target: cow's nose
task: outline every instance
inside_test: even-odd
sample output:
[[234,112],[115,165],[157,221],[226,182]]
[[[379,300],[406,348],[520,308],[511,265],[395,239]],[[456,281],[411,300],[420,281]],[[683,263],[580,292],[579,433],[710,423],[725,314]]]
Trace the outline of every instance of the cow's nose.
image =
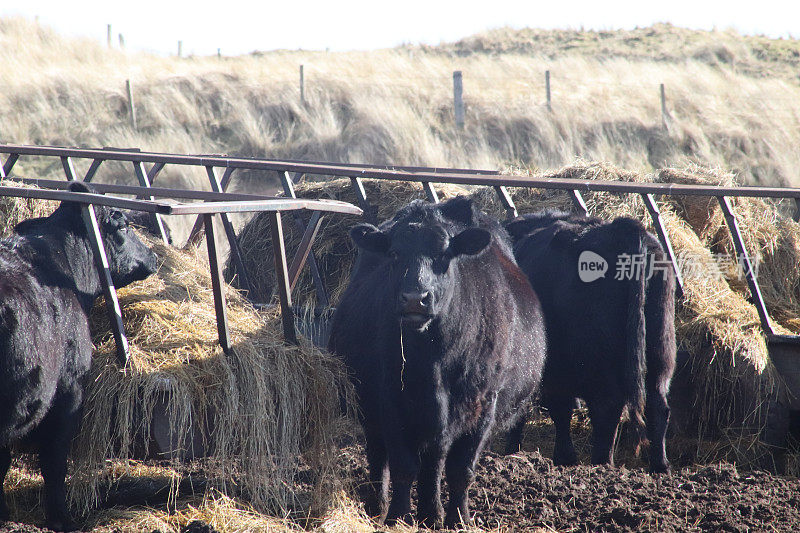
[[405,314],[430,314],[432,301],[432,295],[429,290],[424,292],[407,292],[401,293],[400,300],[400,310]]

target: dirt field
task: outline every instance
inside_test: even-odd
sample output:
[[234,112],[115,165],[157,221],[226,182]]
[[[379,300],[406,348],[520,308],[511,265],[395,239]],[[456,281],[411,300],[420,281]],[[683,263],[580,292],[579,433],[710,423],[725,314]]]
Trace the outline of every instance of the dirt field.
[[[557,467],[537,451],[523,451],[509,456],[487,451],[480,463],[477,480],[471,491],[470,498],[476,525],[487,531],[592,531],[724,531],[743,532],[766,531],[800,531],[800,481],[796,478],[782,477],[759,471],[737,471],[736,467],[727,463],[677,468],[671,474],[654,477],[641,468],[593,466]],[[363,485],[367,478],[366,461],[361,445],[346,447],[341,459],[343,468],[351,476],[358,497],[363,500],[365,493]],[[41,532],[45,530],[29,525],[9,523],[0,527],[0,531]],[[200,522],[191,522],[183,531],[211,533],[215,530]]]
[[[800,481],[760,472],[739,472],[730,463],[679,469],[671,474],[653,477],[644,470],[598,466],[557,467],[537,452],[521,452],[507,457],[489,452],[481,459],[477,480],[469,495],[476,525],[489,530],[518,531],[542,530],[563,532],[578,531],[727,531],[740,532],[763,531],[800,531]],[[367,478],[366,464],[362,454],[353,454],[353,475],[363,480]]]

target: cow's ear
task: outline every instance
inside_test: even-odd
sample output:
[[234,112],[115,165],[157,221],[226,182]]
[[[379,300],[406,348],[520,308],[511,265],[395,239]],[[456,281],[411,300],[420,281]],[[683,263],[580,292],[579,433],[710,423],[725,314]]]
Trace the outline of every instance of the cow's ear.
[[462,224],[470,227],[473,223],[473,203],[471,198],[462,196],[459,196],[439,205],[440,211],[445,218]]
[[504,224],[506,230],[512,238],[515,243],[520,240],[530,232],[531,221],[526,218],[521,217]]
[[388,235],[373,225],[364,223],[351,228],[350,234],[351,238],[357,246],[368,251],[379,253],[385,253],[389,250],[390,243]]
[[68,186],[68,191],[72,192],[91,193],[95,192],[93,188],[83,181],[75,181],[71,181]]
[[476,255],[485,249],[491,243],[491,233],[485,229],[479,228],[468,228],[451,238],[448,248],[449,254],[454,257],[460,255]]

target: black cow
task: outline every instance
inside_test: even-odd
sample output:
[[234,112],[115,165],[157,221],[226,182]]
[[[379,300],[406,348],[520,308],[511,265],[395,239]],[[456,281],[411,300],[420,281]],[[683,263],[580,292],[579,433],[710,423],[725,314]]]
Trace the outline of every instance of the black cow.
[[[570,422],[576,399],[581,398],[586,402],[592,424],[592,462],[613,464],[615,437],[622,412],[626,405],[638,430],[641,443],[646,418],[646,434],[651,443],[649,468],[653,472],[666,472],[669,467],[665,451],[665,435],[669,417],[667,394],[675,366],[676,348],[674,321],[675,280],[671,265],[659,242],[638,221],[628,218],[619,218],[609,223],[596,218],[547,211],[521,217],[505,224],[515,243],[515,256],[540,298],[546,321],[549,352],[542,383],[542,403],[548,409],[556,430],[554,462],[559,465],[576,464],[577,458],[570,435]],[[509,449],[518,448],[524,423],[524,419],[509,435]]]
[[[80,421],[83,391],[82,379],[90,365],[92,345],[87,318],[95,300],[102,290],[79,204],[65,201],[51,216],[22,222],[14,229],[19,234],[0,241],[0,522],[9,518],[2,492],[2,483],[10,465],[12,444],[38,450],[40,465],[45,485],[45,505],[48,527],[55,530],[72,529],[65,502],[65,480],[68,452],[73,435]],[[142,279],[156,271],[157,258],[127,226],[125,216],[119,211],[97,206],[96,210],[114,283],[118,288]],[[80,192],[93,192],[84,184],[75,181],[68,190]]]
[[[352,373],[359,399],[372,491],[367,511],[390,522],[410,518],[412,482],[418,478],[418,521],[427,525],[469,523],[468,489],[474,478],[477,460],[495,424],[511,425],[539,385],[545,354],[545,338],[542,314],[536,296],[514,259],[506,233],[498,222],[473,208],[471,200],[458,198],[436,205],[415,200],[378,228],[364,223],[350,231],[361,256],[334,316],[329,349],[343,357]],[[450,495],[446,517],[440,495],[440,478],[445,471]],[[390,478],[392,487],[391,505],[387,504]]]

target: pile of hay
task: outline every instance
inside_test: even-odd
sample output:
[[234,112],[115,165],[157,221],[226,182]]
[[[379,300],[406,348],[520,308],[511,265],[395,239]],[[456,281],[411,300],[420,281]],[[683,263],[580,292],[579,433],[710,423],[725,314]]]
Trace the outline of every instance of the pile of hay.
[[[193,248],[187,252],[168,247],[157,239],[144,237],[159,257],[159,273],[118,292],[131,349],[129,363],[120,368],[102,300],[97,304],[91,320],[96,349],[87,388],[83,424],[72,455],[75,463],[71,497],[79,509],[88,509],[96,502],[98,482],[121,473],[107,471],[106,460],[148,456],[153,438],[151,424],[153,410],[165,404],[170,429],[181,453],[172,454],[174,461],[204,449],[215,465],[212,485],[247,499],[256,509],[284,515],[292,511],[323,507],[336,478],[331,471],[333,443],[347,429],[340,402],[350,405],[350,385],[340,362],[305,342],[297,348],[283,343],[278,314],[257,313],[235,290],[226,290],[232,350],[226,356],[219,346],[211,285],[205,253]],[[314,475],[311,493],[298,494],[296,480],[301,459]]]
[[[226,290],[228,319],[233,350],[226,356],[218,345],[217,328],[207,258],[203,249],[176,250],[149,236],[139,234],[159,256],[159,273],[118,291],[130,347],[130,362],[121,369],[102,298],[91,316],[95,351],[86,390],[83,424],[73,448],[70,487],[72,504],[79,512],[92,508],[103,495],[100,489],[121,475],[136,475],[137,462],[125,469],[128,458],[155,456],[151,422],[153,410],[165,409],[178,452],[168,455],[174,461],[203,451],[214,465],[211,486],[244,498],[256,509],[284,516],[291,510],[318,512],[337,489],[338,477],[332,470],[333,442],[350,431],[348,415],[340,407],[352,405],[349,381],[340,361],[304,342],[298,348],[284,344],[279,314],[257,312],[236,290]],[[18,222],[33,217],[48,216],[59,202],[0,196],[0,235],[9,236]],[[301,463],[314,479],[295,483]],[[174,488],[178,486],[181,468],[170,469]],[[4,185],[27,187],[9,180]],[[312,488],[301,494],[298,487]]]
[[[13,232],[14,226],[20,222],[27,219],[47,216],[53,212],[58,205],[58,202],[45,200],[6,196],[0,196],[0,237],[9,237]],[[29,188],[36,188],[11,180],[1,180],[0,185],[8,187]]]
[[[317,235],[313,249],[322,279],[331,302],[336,302],[347,285],[351,267],[355,258],[355,247],[349,237],[348,229],[366,219],[352,215],[328,214],[324,218]],[[274,299],[274,269],[269,220],[266,214],[257,214],[240,231],[238,238],[251,287],[248,297],[254,302],[267,303]],[[420,184],[411,182],[364,180],[364,186],[368,200],[372,207],[377,209],[377,220],[382,221],[393,216],[398,207],[416,198],[425,199],[425,194]],[[295,192],[298,198],[331,199],[343,201],[359,205],[349,179],[336,179],[322,182],[305,182],[296,186]],[[317,307],[317,297],[310,268],[307,262],[292,294],[295,307]],[[301,214],[302,226],[297,225],[292,214],[283,214],[283,224],[288,260],[292,258],[299,244],[310,216],[307,212]],[[467,189],[456,186],[435,186],[440,198],[445,199],[461,194],[470,194]],[[229,258],[224,269],[225,279],[235,287],[241,288]]]
[[[765,423],[767,403],[773,401],[781,384],[768,357],[767,345],[746,285],[732,264],[720,262],[720,254],[736,255],[717,200],[700,197],[656,198],[676,253],[692,270],[687,277],[684,296],[680,299],[676,324],[681,348],[692,352],[692,374],[694,394],[691,425],[702,434],[716,434],[746,427],[753,428]],[[778,333],[800,333],[800,225],[781,215],[778,206],[763,199],[733,199],[733,204],[750,256],[759,266],[759,284]],[[649,175],[627,171],[608,164],[579,162],[556,172],[536,175],[549,178],[571,178],[641,182],[672,182],[737,186],[733,175],[719,170],[694,166],[683,169],[666,168]],[[354,217],[333,217],[319,234],[315,249],[333,305],[346,286],[355,252],[346,231],[361,219]],[[268,247],[269,229],[265,222],[256,218],[241,231],[240,241],[258,301],[269,301],[272,289],[272,269]],[[591,214],[608,220],[622,215],[637,218],[652,230],[651,219],[640,196],[605,193],[585,193],[584,198]],[[411,199],[425,197],[420,187],[411,183],[364,180],[368,200],[379,209],[378,220],[384,220]],[[513,188],[509,190],[521,214],[548,208],[572,210],[573,205],[564,191]],[[355,203],[349,180],[335,180],[322,183],[307,183],[297,186],[297,196],[334,198]],[[442,197],[471,193],[482,208],[502,218],[506,215],[492,188],[435,187]],[[314,305],[313,284],[306,271],[294,294],[296,303]],[[289,236],[293,244],[300,239],[296,231]],[[505,169],[509,173],[519,174],[521,169]]]

